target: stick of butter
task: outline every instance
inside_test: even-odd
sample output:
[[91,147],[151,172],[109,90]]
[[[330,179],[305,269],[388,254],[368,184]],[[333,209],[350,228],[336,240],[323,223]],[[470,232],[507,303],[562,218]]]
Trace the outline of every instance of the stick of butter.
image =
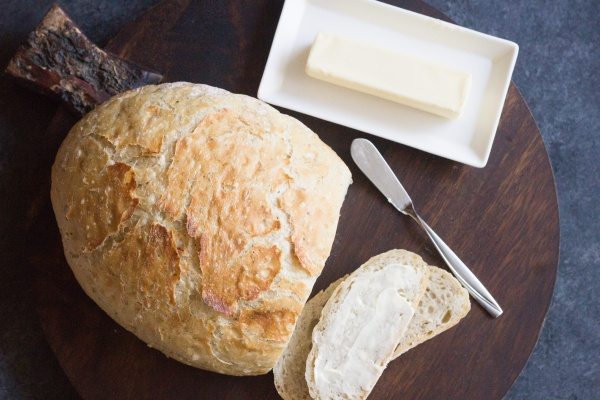
[[306,66],[306,73],[310,76],[331,83],[376,96],[448,118],[457,118],[464,108],[471,84],[471,74],[459,71],[412,56],[326,33],[319,33],[311,49]]

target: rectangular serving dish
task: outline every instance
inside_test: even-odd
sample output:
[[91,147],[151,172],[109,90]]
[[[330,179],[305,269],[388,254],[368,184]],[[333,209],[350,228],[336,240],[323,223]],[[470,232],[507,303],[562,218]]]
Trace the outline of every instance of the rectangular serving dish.
[[[373,0],[286,0],[282,12],[258,92],[258,98],[269,103],[307,114],[397,142],[443,157],[476,167],[484,167],[487,163],[518,53],[518,44],[511,42]],[[304,71],[309,51],[317,33],[322,31],[334,33],[421,57],[469,72],[472,76],[472,86],[463,114],[456,120],[447,119],[309,77]]]

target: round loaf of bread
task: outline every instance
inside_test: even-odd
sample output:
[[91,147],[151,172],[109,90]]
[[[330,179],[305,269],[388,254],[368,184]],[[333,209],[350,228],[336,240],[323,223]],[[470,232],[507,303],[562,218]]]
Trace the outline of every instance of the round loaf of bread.
[[196,367],[233,375],[252,375],[268,373],[285,347],[314,283],[331,251],[340,211],[352,175],[342,160],[305,125],[256,99],[204,85],[185,83],[173,83],[141,88],[118,95],[88,114],[72,128],[59,150],[52,171],[51,199],[62,237],[66,258],[82,288],[107,314],[146,343],[173,358]]

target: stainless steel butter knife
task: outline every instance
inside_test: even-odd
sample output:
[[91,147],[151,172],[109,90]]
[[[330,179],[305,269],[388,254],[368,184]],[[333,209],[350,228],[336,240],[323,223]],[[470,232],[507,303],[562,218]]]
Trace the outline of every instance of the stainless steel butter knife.
[[470,270],[417,213],[409,196],[383,157],[374,145],[368,140],[359,138],[353,141],[351,147],[352,158],[361,170],[397,210],[415,220],[425,231],[456,278],[483,307],[494,317],[498,317],[503,313],[502,309],[484,286]]

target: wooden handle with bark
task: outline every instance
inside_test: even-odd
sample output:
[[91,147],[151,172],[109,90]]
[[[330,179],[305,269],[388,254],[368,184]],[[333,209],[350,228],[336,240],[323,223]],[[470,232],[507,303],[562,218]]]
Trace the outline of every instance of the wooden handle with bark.
[[133,88],[160,82],[163,78],[159,73],[145,69],[138,65],[102,50],[90,41],[58,5],[54,4],[37,27],[29,36],[26,42],[18,50],[7,66],[5,72],[26,86],[36,91],[60,100],[74,113],[82,115],[114,95]]

